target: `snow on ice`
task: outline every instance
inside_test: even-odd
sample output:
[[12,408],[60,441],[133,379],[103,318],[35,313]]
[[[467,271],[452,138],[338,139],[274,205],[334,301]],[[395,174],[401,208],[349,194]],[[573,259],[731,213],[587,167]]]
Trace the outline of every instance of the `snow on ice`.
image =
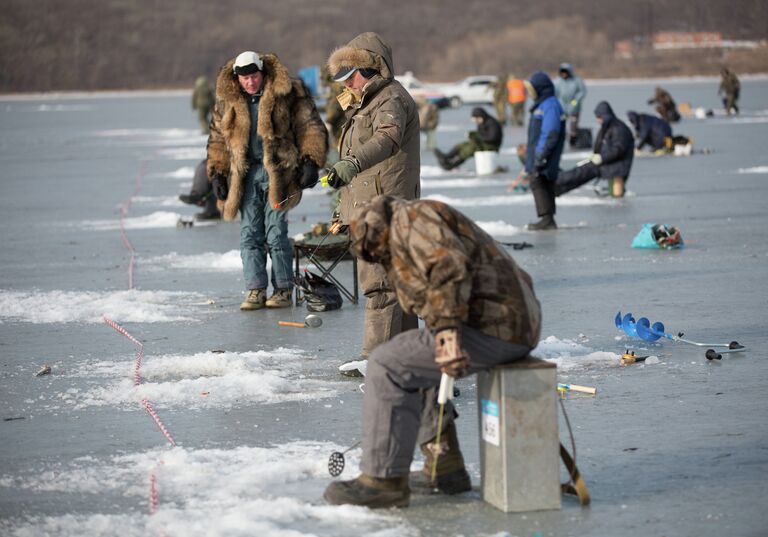
[[140,401],[145,398],[164,408],[175,407],[185,409],[226,408],[255,403],[271,404],[292,401],[306,401],[337,396],[342,384],[305,378],[303,366],[308,357],[304,352],[285,348],[267,351],[235,352],[204,352],[191,355],[145,355],[141,369],[142,383],[137,387],[132,383],[133,357],[118,361],[91,361],[69,366],[73,371],[67,375],[76,379],[111,378],[113,382],[106,384],[102,381],[89,389],[64,392],[58,395],[60,401],[79,410],[91,406],[116,406],[126,410],[138,408]]
[[103,323],[103,315],[119,322],[143,322],[147,323],[193,321],[198,320],[191,316],[197,307],[203,304],[203,296],[193,292],[143,291],[136,290],[79,292],[58,290],[48,291],[19,291],[0,289],[0,322],[17,321],[37,324],[85,322],[90,323]]
[[[532,196],[523,196],[514,194],[472,197],[453,197],[437,194],[426,196],[426,199],[430,199],[443,202],[459,208],[474,207],[487,207],[521,205],[533,205],[533,200]],[[593,195],[589,196],[568,195],[557,199],[558,206],[596,206],[600,205],[604,206],[617,205],[620,201],[607,198],[599,198]]]
[[[181,217],[180,213],[165,211],[157,211],[148,215],[135,217],[128,217],[123,219],[123,225],[126,230],[149,229],[176,227],[178,222]],[[120,230],[120,219],[114,220],[88,220],[80,222],[79,226],[84,229],[90,229],[99,231]]]
[[[207,252],[193,255],[182,255],[174,252],[161,256],[153,257],[141,261],[141,265],[143,269],[152,270],[159,270],[168,268],[192,271],[225,272],[238,272],[242,270],[242,262],[239,250],[231,250],[223,254],[211,252]],[[272,260],[268,259],[267,271],[270,271],[271,261]]]
[[[262,447],[242,446],[231,449],[186,449],[181,447],[115,455],[103,460],[88,456],[77,458],[66,463],[52,463],[20,471],[20,475],[0,477],[0,486],[33,491],[84,495],[94,497],[116,495],[143,507],[148,499],[148,476],[154,472],[164,507],[153,516],[146,515],[146,508],[128,510],[122,514],[97,513],[31,517],[11,525],[0,520],[0,530],[9,537],[54,534],[64,537],[109,535],[142,536],[147,534],[200,535],[227,537],[244,535],[275,536],[350,536],[363,534],[376,537],[417,536],[419,532],[395,514],[373,511],[360,507],[318,505],[316,499],[330,480],[327,471],[327,460],[330,453],[344,448],[331,443],[300,441]],[[353,451],[343,477],[352,478],[357,464]]]

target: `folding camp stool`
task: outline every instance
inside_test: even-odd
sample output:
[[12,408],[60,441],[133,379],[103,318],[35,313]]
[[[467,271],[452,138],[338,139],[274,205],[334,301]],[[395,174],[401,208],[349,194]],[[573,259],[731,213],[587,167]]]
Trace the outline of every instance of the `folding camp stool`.
[[[348,247],[340,248],[336,245],[330,245],[324,250],[325,245],[294,242],[293,246],[294,250],[295,278],[301,277],[299,262],[301,257],[307,258],[320,272],[319,276],[328,280],[337,286],[341,294],[353,304],[357,304],[359,296],[358,289],[357,258],[351,255],[353,279],[351,291],[338,280],[332,273],[337,266],[348,254]],[[298,307],[301,300],[301,290],[296,286],[295,293],[295,303]],[[329,264],[324,264],[323,261]]]

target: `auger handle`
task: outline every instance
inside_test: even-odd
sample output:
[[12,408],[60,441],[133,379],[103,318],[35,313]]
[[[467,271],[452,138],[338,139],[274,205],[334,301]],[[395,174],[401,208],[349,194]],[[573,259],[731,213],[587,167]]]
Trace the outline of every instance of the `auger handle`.
[[305,323],[292,322],[288,321],[278,321],[278,325],[281,326],[294,327],[299,328],[303,328],[305,327]]

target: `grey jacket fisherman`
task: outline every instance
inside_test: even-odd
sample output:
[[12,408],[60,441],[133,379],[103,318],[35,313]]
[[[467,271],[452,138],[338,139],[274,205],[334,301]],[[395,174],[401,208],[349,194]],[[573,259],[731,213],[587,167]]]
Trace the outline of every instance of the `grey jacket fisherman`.
[[420,197],[420,148],[418,111],[414,100],[394,77],[393,61],[390,47],[376,33],[368,32],[356,37],[346,45],[335,50],[328,60],[329,72],[335,73],[342,67],[373,68],[380,73],[373,76],[363,90],[362,100],[347,111],[346,121],[340,137],[339,148],[340,157],[354,156],[360,165],[361,171],[348,185],[342,188],[339,209],[341,223],[347,223],[354,208],[380,194],[385,194],[407,199],[414,199]]
[[[316,109],[314,102],[301,81],[290,77],[287,70],[275,55],[267,53],[261,56],[264,62],[265,80],[259,106],[257,131],[263,142],[263,164],[269,176],[269,199],[271,206],[286,210],[296,206],[302,197],[298,180],[304,159],[310,159],[319,167],[324,167],[328,144],[326,129]],[[236,219],[244,189],[243,181],[249,167],[248,153],[251,122],[247,99],[233,71],[234,60],[230,60],[219,72],[216,85],[216,100],[207,147],[208,157],[208,175],[212,178],[216,172],[228,178],[229,192],[226,200],[218,202],[219,208],[225,220]]]

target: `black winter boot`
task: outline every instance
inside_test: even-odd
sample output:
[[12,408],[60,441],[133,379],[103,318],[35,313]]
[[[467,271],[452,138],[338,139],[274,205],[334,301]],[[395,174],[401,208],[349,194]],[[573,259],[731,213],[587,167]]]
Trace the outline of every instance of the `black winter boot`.
[[407,476],[388,478],[378,478],[362,474],[358,478],[346,481],[334,481],[325,489],[324,498],[329,504],[336,505],[347,504],[365,506],[371,508],[405,507],[409,506],[410,490]]
[[556,208],[555,201],[555,189],[553,183],[543,176],[536,174],[531,179],[531,190],[534,198],[537,214],[541,219],[537,222],[528,224],[527,230],[546,230],[557,229],[554,217]]
[[556,230],[557,226],[555,221],[552,215],[544,215],[536,222],[527,224],[527,229],[533,231],[552,230]]
[[465,468],[464,461],[459,444],[455,424],[451,423],[441,435],[441,448],[443,452],[437,457],[436,484],[431,483],[432,469],[435,460],[432,447],[437,439],[435,438],[421,445],[421,451],[425,458],[424,466],[421,472],[411,472],[411,482],[414,487],[423,490],[431,490],[435,485],[440,492],[451,495],[470,491],[472,487],[470,477]]
[[455,146],[448,154],[444,153],[437,149],[433,150],[435,155],[441,168],[447,171],[449,171],[455,168],[465,161],[458,155],[459,151]]
[[193,190],[188,194],[182,194],[178,196],[179,200],[186,204],[202,206],[205,196],[199,194]]
[[447,168],[445,169],[450,170],[455,169],[466,160],[462,158],[457,154],[454,155],[449,155],[446,160]]
[[436,158],[439,165],[442,169],[446,170],[450,169],[447,166],[447,155],[438,149],[437,148],[433,151],[434,153]]

